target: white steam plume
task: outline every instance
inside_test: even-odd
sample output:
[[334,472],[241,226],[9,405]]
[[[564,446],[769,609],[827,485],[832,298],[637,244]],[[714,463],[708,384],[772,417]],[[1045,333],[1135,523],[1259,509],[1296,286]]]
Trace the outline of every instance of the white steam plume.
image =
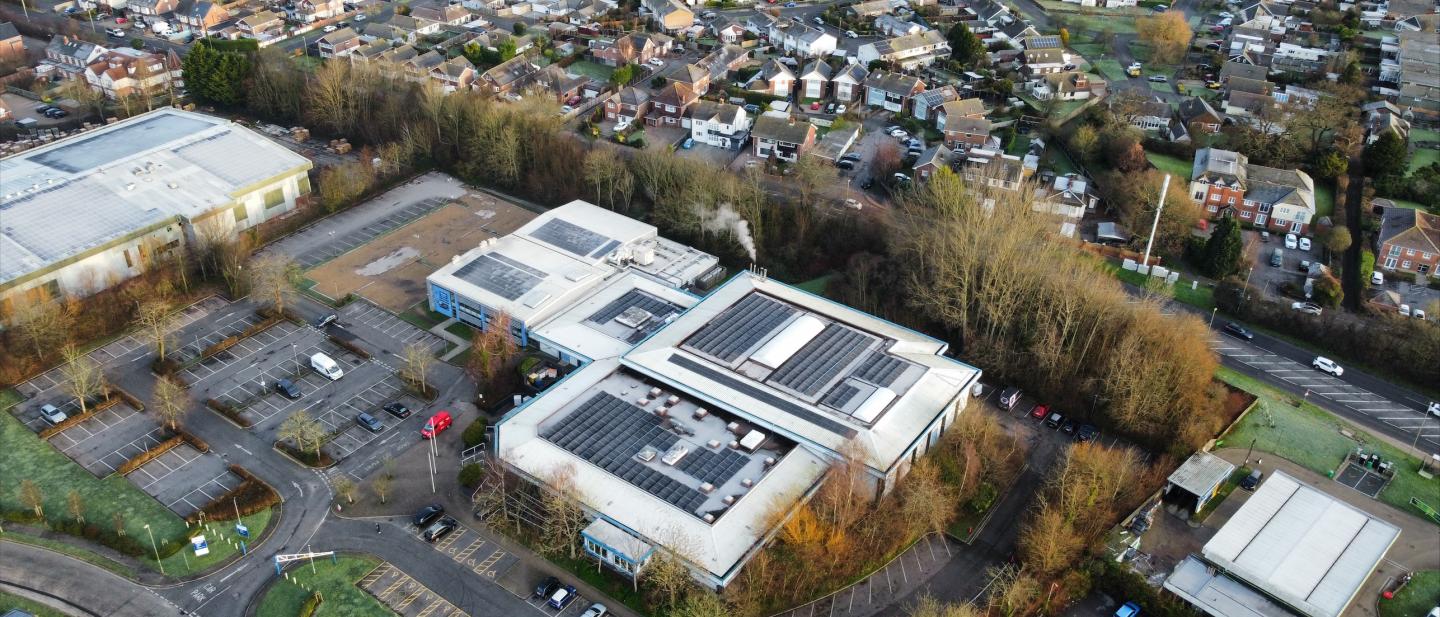
[[727,203],[723,203],[713,210],[697,208],[702,227],[705,231],[713,233],[728,232],[740,243],[747,253],[752,263],[757,259],[756,247],[747,221]]

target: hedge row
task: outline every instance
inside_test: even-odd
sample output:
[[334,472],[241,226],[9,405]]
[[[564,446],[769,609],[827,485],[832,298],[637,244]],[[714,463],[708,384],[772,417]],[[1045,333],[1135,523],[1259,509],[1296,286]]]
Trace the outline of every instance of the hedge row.
[[210,448],[207,442],[200,438],[183,429],[178,429],[176,432],[182,439],[198,451],[203,453],[208,452]]
[[258,316],[265,320],[273,318],[282,318],[297,324],[303,325],[306,321],[288,307],[282,311],[277,312],[271,307],[262,307],[255,312]]
[[137,398],[124,389],[117,386],[111,385],[109,389],[112,396],[117,396],[137,411],[145,412],[146,406]]
[[83,413],[68,417],[64,421],[41,430],[38,436],[42,439],[47,439],[73,426],[82,422],[97,413],[118,404],[122,399],[116,397],[109,397],[97,403],[87,406],[87,410]]
[[200,358],[209,358],[232,347],[240,342],[241,337],[237,336],[229,336],[205,348],[201,353]]
[[243,479],[240,484],[208,503],[194,514],[186,518],[191,522],[199,521],[202,514],[205,519],[214,520],[234,520],[238,509],[240,516],[251,515],[272,507],[282,501],[274,489],[239,465],[229,465],[229,470]]
[[249,428],[252,423],[242,415],[240,411],[230,404],[214,399],[207,399],[206,405],[237,424],[243,428]]
[[321,596],[317,593],[312,593],[305,601],[298,614],[298,617],[313,617],[321,603]]
[[[31,524],[41,524],[54,531],[96,542],[124,554],[134,557],[140,557],[149,553],[150,549],[148,545],[143,545],[128,536],[119,536],[110,527],[91,523],[82,523],[70,518],[62,520],[42,520],[28,510],[9,510],[3,513],[3,518],[10,521]],[[165,544],[163,550],[170,550],[170,544]]]
[[329,340],[339,346],[364,359],[370,359],[371,355],[368,351],[351,342],[329,334]]
[[276,441],[275,446],[277,449],[305,465],[314,468],[323,468],[328,467],[334,464],[334,460],[322,448],[314,452],[306,450],[302,450],[285,441]]
[[116,470],[117,474],[124,476],[134,471],[140,467],[181,444],[185,440],[179,435],[175,435],[149,448],[126,461]]

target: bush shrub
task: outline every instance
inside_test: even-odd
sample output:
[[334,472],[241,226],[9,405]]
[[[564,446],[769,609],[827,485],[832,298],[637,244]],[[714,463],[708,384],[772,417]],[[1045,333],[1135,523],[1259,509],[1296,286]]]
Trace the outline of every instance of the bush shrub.
[[322,600],[318,593],[312,593],[305,601],[298,614],[299,617],[313,617],[320,605]]
[[249,428],[252,423],[242,415],[240,411],[230,404],[214,399],[207,399],[206,405],[243,428]]
[[328,467],[334,464],[334,460],[322,448],[316,451],[302,450],[285,441],[277,441],[274,446],[280,451],[286,454],[305,465],[314,468],[323,468]]
[[467,426],[462,435],[463,442],[466,448],[472,448],[485,442],[485,440],[488,423],[484,418],[477,418]]
[[158,358],[152,362],[151,367],[152,372],[160,376],[169,376],[175,374],[182,368],[182,364],[178,361],[168,357],[162,359]]
[[109,389],[112,396],[117,396],[128,405],[138,411],[143,411],[147,408],[140,400],[132,395],[127,391],[117,386],[111,385]]
[[200,354],[202,358],[209,358],[232,347],[240,342],[241,337],[237,336],[229,336],[205,348]]
[[272,316],[254,324],[246,328],[239,336],[241,339],[251,337],[272,327],[283,319],[281,316]]
[[123,476],[132,472],[163,454],[183,443],[184,439],[179,435],[175,435],[149,448],[126,461],[115,472]]
[[1144,577],[1125,566],[1106,559],[1098,559],[1088,563],[1086,568],[1090,573],[1093,587],[1118,600],[1135,602],[1142,608],[1142,614],[1160,617],[1199,617],[1199,613],[1178,597],[1150,586]]
[[475,488],[483,478],[483,471],[480,465],[476,463],[471,463],[462,467],[458,474],[458,480],[462,486],[471,489]]
[[242,482],[231,490],[209,502],[196,513],[186,519],[191,522],[199,520],[201,515],[210,520],[234,520],[238,509],[240,516],[250,515],[272,507],[282,501],[274,489],[239,465],[229,465],[229,471],[242,478]]
[[329,335],[329,340],[337,345],[358,356],[364,359],[370,359],[372,354],[352,342],[333,335]]
[[183,440],[197,450],[203,453],[210,450],[208,443],[198,437],[183,429],[178,429],[176,432]]

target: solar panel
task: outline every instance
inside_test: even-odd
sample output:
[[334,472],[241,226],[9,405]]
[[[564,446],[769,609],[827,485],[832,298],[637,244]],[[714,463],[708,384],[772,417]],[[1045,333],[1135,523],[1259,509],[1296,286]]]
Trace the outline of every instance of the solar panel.
[[750,294],[724,311],[697,331],[686,343],[690,348],[728,363],[734,361],[743,353],[768,336],[798,311],[787,304],[760,294]]
[[454,276],[504,298],[513,301],[528,292],[544,279],[544,274],[500,255],[485,254],[455,270]]
[[879,351],[871,351],[850,376],[884,387],[890,387],[912,363]]
[[717,370],[711,368],[705,364],[677,354],[672,354],[667,361],[671,363],[701,375],[745,395],[787,412],[830,432],[849,438],[856,434],[855,430],[785,399],[755,387],[744,381]]
[[588,255],[592,258],[597,258],[608,254],[618,248],[621,242],[612,239],[598,249],[597,249]]
[[843,409],[848,402],[852,399],[860,392],[860,388],[848,383],[842,383],[834,388],[822,399],[821,403],[828,406],[838,409]]
[[687,455],[677,466],[687,474],[703,482],[707,482],[718,487],[730,479],[742,469],[749,460],[746,456],[731,450],[725,450],[717,452],[706,450],[696,450]]
[[613,240],[608,237],[561,219],[556,218],[548,221],[535,230],[531,235],[534,238],[552,245],[579,257],[585,257],[605,246]]
[[663,321],[665,317],[681,312],[680,307],[641,290],[632,289],[604,306],[589,317],[588,321],[600,324],[608,322],[633,307],[642,309],[654,316],[657,323]]
[[876,338],[868,334],[836,323],[828,325],[773,373],[769,376],[769,381],[808,396],[814,396],[863,352]]

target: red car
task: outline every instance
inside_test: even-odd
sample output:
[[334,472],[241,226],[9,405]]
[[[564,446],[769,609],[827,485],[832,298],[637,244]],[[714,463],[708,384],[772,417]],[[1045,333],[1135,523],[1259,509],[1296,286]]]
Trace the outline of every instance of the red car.
[[821,108],[821,104],[817,101],[818,102],[813,102],[809,108],[813,111],[817,111]]
[[114,21],[118,24],[124,24],[128,22],[127,18],[123,17],[117,17]]
[[1047,405],[1037,404],[1032,410],[1030,414],[1031,419],[1042,420],[1047,416],[1049,409]]
[[452,425],[453,421],[451,414],[447,411],[442,410],[438,412],[427,421],[421,431],[422,439],[429,439],[433,438]]

